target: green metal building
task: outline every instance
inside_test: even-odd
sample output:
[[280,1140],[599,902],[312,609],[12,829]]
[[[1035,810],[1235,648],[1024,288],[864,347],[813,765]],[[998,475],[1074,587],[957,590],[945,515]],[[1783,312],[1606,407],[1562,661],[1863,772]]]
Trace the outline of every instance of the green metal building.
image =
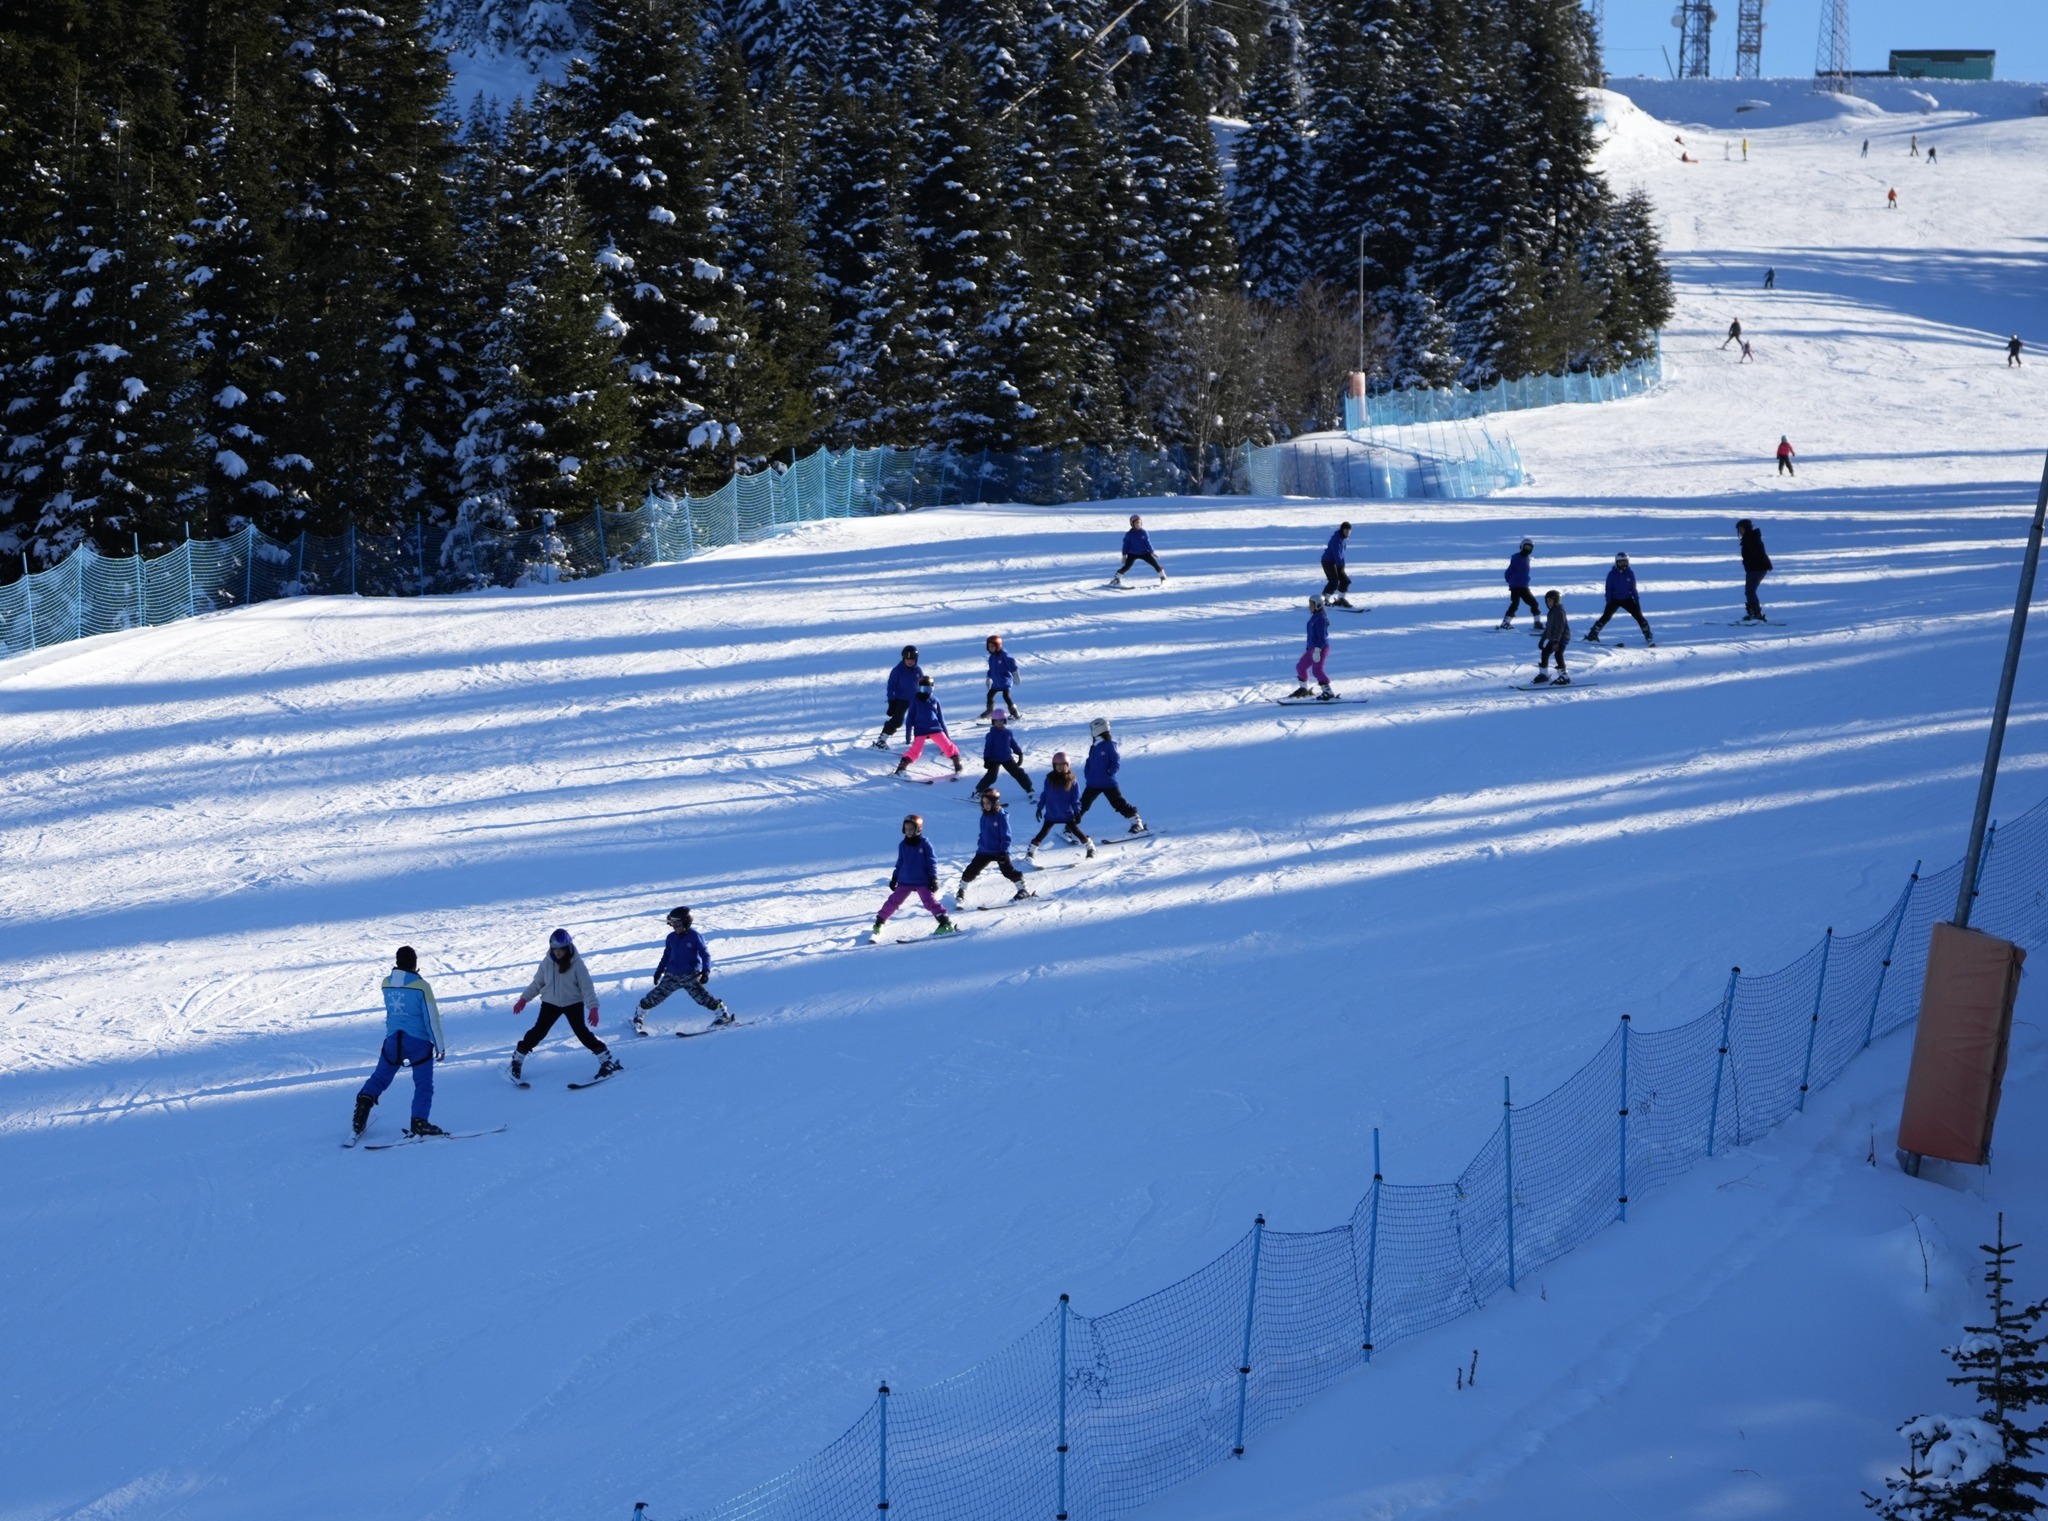
[[1898,77],[1967,80],[1990,80],[1994,78],[1995,50],[1955,49],[1917,49],[1913,50],[1890,50],[1889,70]]

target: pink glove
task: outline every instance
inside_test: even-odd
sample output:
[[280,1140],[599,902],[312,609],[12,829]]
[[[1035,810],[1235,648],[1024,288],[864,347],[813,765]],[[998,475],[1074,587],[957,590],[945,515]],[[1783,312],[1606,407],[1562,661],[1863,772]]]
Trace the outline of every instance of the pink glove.
[[521,1014],[527,1005],[526,999],[522,997],[516,1001],[513,1007],[513,1011],[515,1015]]
[[594,1001],[590,1007],[588,1024],[593,1028],[597,1027],[599,1023],[599,1007]]

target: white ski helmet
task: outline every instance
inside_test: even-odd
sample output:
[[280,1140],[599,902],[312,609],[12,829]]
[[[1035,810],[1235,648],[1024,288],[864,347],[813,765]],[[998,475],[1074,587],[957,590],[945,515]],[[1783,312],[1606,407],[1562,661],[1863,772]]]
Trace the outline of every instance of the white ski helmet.
[[1106,718],[1098,717],[1090,720],[1089,731],[1092,739],[1100,739],[1108,737],[1110,733],[1110,721]]
[[1320,594],[1311,594],[1308,605],[1313,610],[1322,610],[1324,606],[1324,600]]

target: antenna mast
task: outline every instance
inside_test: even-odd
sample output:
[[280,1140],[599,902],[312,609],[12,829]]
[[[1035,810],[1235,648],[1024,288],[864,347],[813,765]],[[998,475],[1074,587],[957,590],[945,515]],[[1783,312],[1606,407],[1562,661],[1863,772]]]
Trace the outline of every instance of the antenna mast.
[[1851,57],[1848,0],[1822,0],[1820,28],[1816,60],[1816,88],[1822,91],[1841,94],[1851,94]]

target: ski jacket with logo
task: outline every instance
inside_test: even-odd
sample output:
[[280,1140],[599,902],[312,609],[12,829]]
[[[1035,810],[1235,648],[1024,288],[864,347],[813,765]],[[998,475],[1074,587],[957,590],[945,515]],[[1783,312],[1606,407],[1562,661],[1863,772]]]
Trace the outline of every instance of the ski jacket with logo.
[[1329,623],[1326,612],[1320,608],[1312,611],[1307,621],[1307,644],[1310,649],[1328,648],[1329,640]]
[[1753,527],[1741,533],[1741,559],[1744,571],[1754,573],[1769,572],[1774,567],[1766,552],[1761,531]]
[[1635,576],[1631,568],[1615,567],[1608,572],[1605,583],[1605,592],[1608,600],[1618,602],[1636,598],[1638,594]]
[[1137,557],[1152,554],[1153,548],[1147,532],[1141,528],[1132,528],[1123,536],[1122,551],[1126,556]]
[[383,980],[381,988],[386,1010],[386,1035],[403,1034],[428,1043],[438,1059],[445,1051],[441,1019],[431,986],[417,972],[394,968]]
[[981,758],[986,766],[1000,766],[1013,761],[1021,762],[1024,753],[1013,732],[1006,726],[992,726],[984,741]]
[[1531,583],[1530,555],[1525,552],[1518,552],[1510,558],[1505,574],[1506,585],[1512,590],[1527,590]]
[[1019,669],[1017,661],[1005,651],[1000,650],[989,653],[987,683],[990,688],[996,690],[1007,690],[1017,678]]
[[1334,562],[1340,565],[1344,563],[1348,538],[1341,530],[1333,533],[1327,544],[1322,557],[1325,563]]
[[544,956],[537,971],[522,996],[524,1001],[532,1001],[537,995],[542,1003],[563,1007],[581,1005],[587,1008],[598,1002],[593,983],[580,953],[572,956],[566,968],[558,964],[550,952]]
[[984,810],[980,816],[977,849],[980,854],[1007,854],[1011,848],[1011,831],[1007,815],[1000,809],[993,811]]
[[908,712],[909,732],[914,736],[948,733],[939,702],[932,697],[914,697]]
[[904,840],[899,843],[897,862],[889,884],[892,889],[899,887],[937,886],[937,875],[934,853],[928,841],[921,835],[913,840]]
[[1043,786],[1036,808],[1037,815],[1046,822],[1055,824],[1073,821],[1078,816],[1079,790],[1075,785],[1060,785],[1049,775]]
[[1112,738],[1105,737],[1094,742],[1086,759],[1084,770],[1086,785],[1093,787],[1106,787],[1114,783],[1120,767],[1120,754]]
[[693,976],[708,976],[711,970],[711,962],[706,944],[695,928],[685,931],[674,931],[668,935],[661,959],[653,975],[658,982],[665,975],[681,978]]
[[918,684],[922,677],[921,667],[915,664],[906,666],[900,661],[891,670],[887,679],[887,696],[890,701],[913,702],[917,695]]

